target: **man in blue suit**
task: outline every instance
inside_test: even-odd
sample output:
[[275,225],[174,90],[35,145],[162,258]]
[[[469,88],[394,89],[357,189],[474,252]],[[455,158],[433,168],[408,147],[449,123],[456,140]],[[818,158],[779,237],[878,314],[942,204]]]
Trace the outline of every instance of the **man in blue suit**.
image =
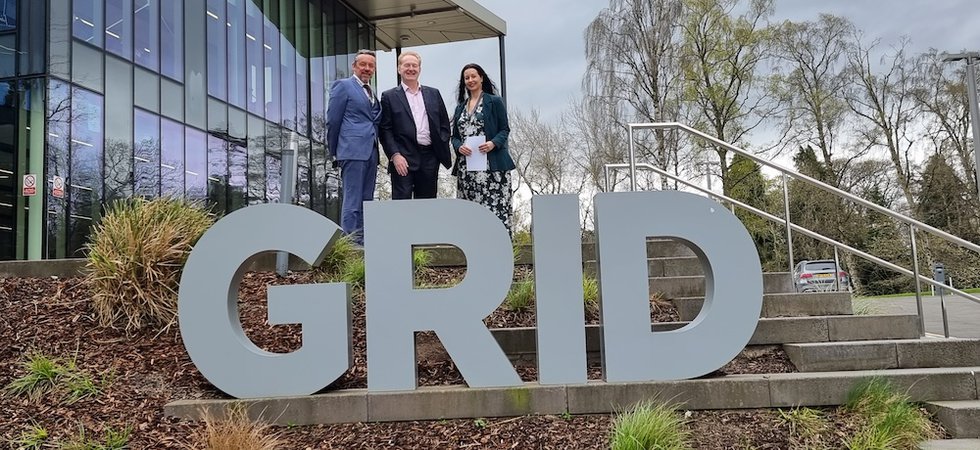
[[421,67],[421,56],[413,51],[407,51],[398,56],[397,69],[402,81],[401,85],[386,91],[381,96],[382,116],[379,128],[381,143],[389,160],[388,169],[391,179],[392,199],[435,198],[437,191],[439,164],[449,168],[451,164],[449,142],[451,129],[446,106],[438,89],[420,85],[419,78]]
[[377,128],[381,113],[381,106],[373,92],[370,82],[375,72],[376,63],[375,52],[368,50],[359,50],[356,55],[352,67],[353,76],[335,81],[331,87],[328,108],[328,150],[336,159],[341,171],[343,199],[341,217],[341,227],[357,244],[363,244],[363,202],[373,200],[379,158],[377,140]]

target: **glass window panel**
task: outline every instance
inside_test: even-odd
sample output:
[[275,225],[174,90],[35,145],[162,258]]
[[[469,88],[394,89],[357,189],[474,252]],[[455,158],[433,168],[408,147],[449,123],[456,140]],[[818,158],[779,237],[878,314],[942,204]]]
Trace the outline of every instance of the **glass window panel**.
[[[270,163],[266,155],[267,150],[280,149],[281,132],[278,127],[270,126],[266,129],[266,123],[260,118],[249,115],[248,120],[248,183],[248,196],[249,204],[257,204],[271,201],[267,196],[270,191],[266,189],[267,167]],[[278,198],[278,178],[276,178],[275,197]],[[278,168],[269,167],[269,171],[274,171],[278,174]],[[276,162],[272,162],[273,166],[278,163],[278,157]]]
[[325,142],[325,94],[326,89],[324,69],[324,33],[322,17],[319,6],[315,3],[310,3],[310,10],[311,23],[310,28],[310,87],[309,91],[310,101],[310,116],[309,123],[311,130],[310,137],[319,142]]
[[134,195],[149,198],[157,198],[160,194],[160,173],[161,169],[160,160],[160,119],[157,115],[136,108],[134,115]]
[[208,197],[209,205],[213,208],[213,212],[219,216],[229,212],[227,203],[228,197],[228,143],[224,140],[214,136],[208,135],[207,140]]
[[277,123],[281,122],[281,103],[280,90],[281,79],[280,56],[280,34],[270,15],[273,10],[278,18],[278,2],[270,2],[266,0],[266,15],[264,19],[263,45],[264,51],[264,69],[265,119]]
[[226,104],[213,99],[208,99],[208,131],[212,134],[224,137],[228,135],[228,109]]
[[103,59],[104,53],[83,44],[76,42],[73,45],[72,70],[72,80],[76,83],[84,87],[98,92],[102,92],[103,86]]
[[167,78],[161,78],[161,114],[178,121],[183,121],[184,115],[184,91],[183,86]]
[[101,48],[103,44],[104,29],[102,5],[106,2],[97,0],[74,0],[72,4],[73,17],[72,28],[72,33],[75,38],[90,44]]
[[[184,21],[183,0],[161,0],[160,7],[160,34],[161,74],[182,82],[184,78],[184,36],[185,30],[183,25]],[[192,36],[189,42],[201,42]]]
[[57,76],[63,79],[70,79],[70,49],[72,22],[72,11],[67,8],[51,8],[47,32],[48,36],[48,69],[51,75]]
[[188,200],[204,202],[207,198],[207,179],[208,169],[207,162],[208,152],[207,135],[202,131],[189,127],[185,127],[185,154],[186,158],[185,179],[185,195]]
[[16,64],[16,52],[3,50],[4,49],[14,49],[16,46],[16,33],[0,34],[0,77],[13,77],[17,75]]
[[232,139],[241,140],[242,146],[249,135],[246,133],[252,131],[246,129],[247,124],[246,121],[246,113],[242,110],[236,108],[230,107],[228,109],[228,134]]
[[[69,137],[71,118],[70,100],[68,84],[52,79],[48,83],[47,118],[46,157],[45,161],[47,177],[52,180],[56,176],[60,177],[67,182],[69,178]],[[67,247],[67,196],[58,199],[49,193],[46,220],[47,233],[45,246],[47,258],[65,258]]]
[[280,89],[282,118],[280,122],[285,127],[295,130],[297,124],[296,115],[297,111],[296,64],[296,50],[291,41],[292,36],[288,35],[295,32],[294,2],[284,1],[280,3],[280,58],[281,82]]
[[232,105],[242,108],[246,108],[246,66],[245,9],[242,1],[252,2],[249,0],[227,0],[227,12],[228,70],[228,102]]
[[160,19],[159,14],[159,0],[135,0],[134,7],[134,62],[155,72],[159,71],[159,64],[160,52],[158,47]]
[[[206,41],[206,19],[201,18],[200,11],[206,8],[205,0],[184,0],[185,9],[184,10],[185,18],[183,22],[186,42],[193,42],[199,45],[189,45],[185,50],[184,64],[185,112],[184,123],[203,129],[207,129],[207,92],[206,71],[207,65],[206,46],[199,44]],[[166,66],[165,58],[162,66]],[[167,4],[162,2],[162,6]]]
[[227,30],[227,17],[225,12],[226,0],[207,0],[207,56],[208,94],[223,100],[227,100]]
[[45,74],[45,68],[48,63],[45,48],[48,42],[47,36],[48,20],[47,2],[39,1],[23,1],[24,6],[20,11],[20,20],[18,24],[20,31],[20,41],[17,49],[20,59],[18,76]]
[[307,138],[299,136],[297,139],[297,162],[296,185],[296,201],[301,205],[309,207],[311,172],[311,160],[310,156],[311,148],[311,141]]
[[240,144],[228,142],[228,211],[233,211],[247,206],[247,167],[248,161],[246,147]]
[[159,114],[160,104],[160,77],[156,74],[143,69],[137,66],[134,70],[134,83],[135,87],[134,104],[140,107]]
[[2,0],[0,3],[0,31],[14,30],[17,26],[17,0]]
[[131,196],[133,182],[132,178],[133,162],[133,64],[109,55],[106,59],[106,77],[105,113],[111,120],[111,125],[105,129],[105,189],[104,200],[107,204],[115,200]]
[[302,204],[322,214],[326,214],[325,203],[326,163],[326,149],[324,144],[314,142],[312,146],[311,178],[308,185],[309,198],[303,202],[303,197],[299,197]]
[[184,194],[184,166],[184,126],[180,123],[167,119],[161,118],[161,159],[160,163],[161,181],[161,195],[166,197],[183,198]]
[[295,21],[293,41],[296,46],[296,63],[295,67],[296,85],[296,131],[305,136],[309,136],[309,81],[308,68],[310,56],[310,28],[309,7],[302,2],[295,3]]
[[265,51],[263,45],[263,21],[264,17],[258,5],[251,0],[245,1],[246,9],[246,78],[247,87],[246,92],[247,108],[249,112],[260,116],[264,116],[265,100],[264,90],[265,86],[264,77],[265,67],[263,61],[263,55]]
[[106,21],[105,34],[105,49],[110,52],[114,53],[128,60],[132,59],[132,32],[133,0],[105,0],[105,17]]
[[[18,211],[24,211],[23,198],[18,191],[22,171],[18,170],[17,139],[17,133],[13,132],[0,133],[0,260],[8,260],[17,258],[18,234],[23,233],[24,225],[18,223]],[[17,110],[18,102],[16,81],[0,82],[0,129],[7,130],[17,130]]]
[[88,239],[91,226],[100,216],[103,186],[103,97],[93,92],[78,88],[73,88],[71,106],[70,177],[67,183],[69,190],[69,236],[68,249],[69,255],[78,255]]

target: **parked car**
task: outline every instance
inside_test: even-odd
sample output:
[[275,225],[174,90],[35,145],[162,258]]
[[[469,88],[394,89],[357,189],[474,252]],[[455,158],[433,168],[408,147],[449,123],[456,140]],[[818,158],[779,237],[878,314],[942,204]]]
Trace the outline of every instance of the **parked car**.
[[797,292],[823,292],[839,290],[842,291],[850,291],[849,275],[837,265],[834,260],[805,260],[798,263],[795,267],[793,273],[794,284]]

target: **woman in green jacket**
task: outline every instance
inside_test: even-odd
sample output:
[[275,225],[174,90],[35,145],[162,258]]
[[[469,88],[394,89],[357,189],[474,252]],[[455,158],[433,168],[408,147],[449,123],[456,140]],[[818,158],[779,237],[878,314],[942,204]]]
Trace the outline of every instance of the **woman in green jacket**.
[[[508,136],[510,132],[506,109],[502,99],[496,95],[496,87],[481,66],[472,62],[463,67],[457,92],[457,104],[452,121],[453,131],[451,141],[456,154],[456,160],[452,173],[457,176],[457,198],[478,202],[485,206],[498,216],[510,233],[511,231],[512,208],[511,173],[515,165],[508,151]],[[477,153],[486,154],[487,170],[467,170],[467,157]],[[475,138],[482,143],[474,148],[466,145],[467,138]]]

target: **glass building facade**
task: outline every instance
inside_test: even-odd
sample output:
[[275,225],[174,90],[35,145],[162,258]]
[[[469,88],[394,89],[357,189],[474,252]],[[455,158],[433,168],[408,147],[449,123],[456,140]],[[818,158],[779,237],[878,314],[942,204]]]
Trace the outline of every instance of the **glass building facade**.
[[[294,138],[297,143],[297,201],[335,220],[339,214],[338,174],[327,163],[325,143],[328,86],[333,80],[349,76],[353,56],[359,48],[375,48],[375,28],[337,0],[0,0],[0,260],[79,257],[92,227],[108,203],[120,198],[173,196],[204,202],[219,215],[251,204],[278,201],[283,148]],[[25,196],[24,174],[36,174],[36,195]]]

